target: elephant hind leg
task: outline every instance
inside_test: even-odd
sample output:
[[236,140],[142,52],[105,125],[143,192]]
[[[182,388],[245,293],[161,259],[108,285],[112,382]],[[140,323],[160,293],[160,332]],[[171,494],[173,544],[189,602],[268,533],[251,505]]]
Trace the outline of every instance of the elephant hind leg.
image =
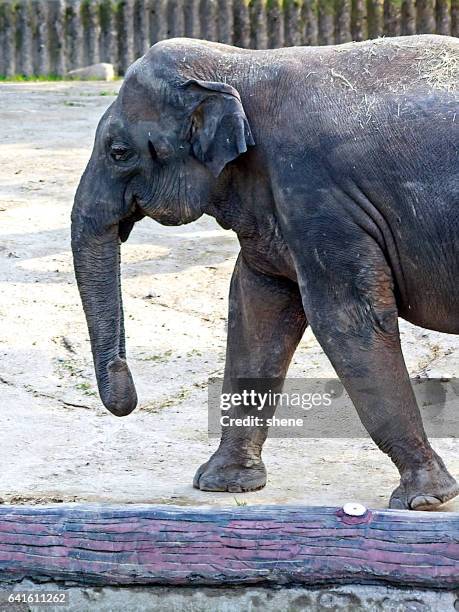
[[339,249],[325,239],[320,243],[309,243],[296,259],[299,264],[297,269],[306,316],[317,339],[326,353],[349,394],[364,426],[380,449],[390,456],[400,473],[400,485],[392,495],[389,507],[412,509],[432,509],[457,495],[459,488],[455,480],[448,472],[442,460],[431,447],[426,435],[401,350],[398,326],[398,315],[391,272],[383,253],[373,239],[358,228],[343,228],[342,243],[350,246],[346,249]]
[[406,474],[401,479],[401,483],[391,495],[389,506],[395,509],[430,510],[433,509],[455,497],[459,494],[459,486],[452,476],[450,476],[440,457],[437,456],[437,462],[411,474]]

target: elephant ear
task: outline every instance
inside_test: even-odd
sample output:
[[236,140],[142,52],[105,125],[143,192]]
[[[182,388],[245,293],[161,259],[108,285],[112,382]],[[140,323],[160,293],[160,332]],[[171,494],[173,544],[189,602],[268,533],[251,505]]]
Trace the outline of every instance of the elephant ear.
[[217,178],[226,165],[246,151],[248,147],[255,144],[247,118],[244,111],[240,96],[236,89],[225,83],[196,80],[189,80],[184,85],[198,95],[199,101],[191,116],[190,142],[194,156],[208,167],[212,174]]

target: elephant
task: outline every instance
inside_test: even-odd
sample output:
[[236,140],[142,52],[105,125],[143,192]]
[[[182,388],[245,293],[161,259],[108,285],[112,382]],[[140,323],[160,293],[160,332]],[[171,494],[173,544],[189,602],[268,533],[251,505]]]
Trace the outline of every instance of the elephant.
[[[158,42],[130,67],[117,97],[99,121],[92,153],[78,186],[72,211],[71,232],[75,274],[87,322],[101,402],[116,416],[128,415],[137,405],[137,395],[126,357],[120,277],[120,244],[127,240],[134,224],[145,217],[172,226],[189,223],[206,214],[214,217],[220,226],[235,231],[241,247],[230,283],[227,348],[223,388],[230,391],[244,378],[281,389],[294,352],[308,324],[329,359],[373,441],[395,463],[401,481],[389,499],[389,507],[424,511],[435,508],[459,494],[459,487],[428,440],[401,351],[398,317],[424,328],[452,334],[459,333],[458,94],[459,40],[447,36],[417,35],[319,47],[297,47],[269,50],[249,50],[203,40],[180,38]],[[264,487],[267,476],[261,450],[269,431],[263,426],[225,428],[217,451],[197,471],[193,485],[204,491],[251,491]]]

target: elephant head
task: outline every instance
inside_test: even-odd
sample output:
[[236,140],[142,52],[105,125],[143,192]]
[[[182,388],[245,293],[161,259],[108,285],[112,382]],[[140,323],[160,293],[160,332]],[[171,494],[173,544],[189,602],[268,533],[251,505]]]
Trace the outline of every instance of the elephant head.
[[72,247],[76,277],[87,321],[100,396],[105,406],[116,416],[128,415],[137,405],[137,396],[126,358],[120,278],[120,243],[126,240],[135,222],[147,215],[164,225],[178,225],[190,222],[201,216],[224,180],[225,168],[254,143],[239,93],[234,87],[217,79],[204,77],[206,71],[214,76],[208,48],[204,43],[185,41],[168,41],[156,45],[130,68],[116,100],[105,113],[98,126],[92,154],[77,189],[72,214]]

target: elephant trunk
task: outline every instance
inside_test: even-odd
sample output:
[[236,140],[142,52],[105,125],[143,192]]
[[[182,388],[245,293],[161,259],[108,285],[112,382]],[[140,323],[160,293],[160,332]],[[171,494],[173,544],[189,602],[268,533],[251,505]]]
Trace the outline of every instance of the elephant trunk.
[[118,232],[118,224],[113,225],[103,234],[99,235],[87,230],[83,217],[75,215],[72,221],[72,246],[75,274],[87,322],[99,392],[102,401],[106,408],[116,416],[125,416],[132,412],[137,404],[137,395],[131,374],[126,361],[123,311],[122,304],[120,278],[120,242]]

